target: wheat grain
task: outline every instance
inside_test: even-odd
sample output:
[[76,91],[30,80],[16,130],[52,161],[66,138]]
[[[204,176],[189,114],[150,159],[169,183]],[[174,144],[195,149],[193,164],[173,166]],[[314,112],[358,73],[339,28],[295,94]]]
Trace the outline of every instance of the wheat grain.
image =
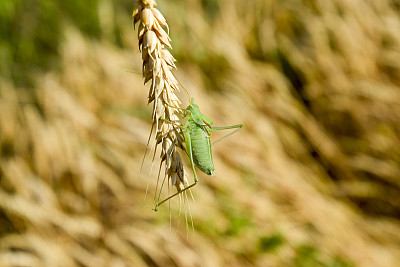
[[151,84],[148,97],[148,103],[153,103],[152,124],[149,140],[151,139],[153,130],[155,130],[155,141],[154,153],[156,153],[158,144],[162,144],[160,169],[163,162],[165,165],[165,174],[178,191],[182,190],[187,182],[186,175],[183,166],[182,160],[175,147],[183,147],[184,139],[180,127],[175,124],[179,119],[177,115],[179,111],[180,102],[175,92],[179,90],[179,84],[172,72],[175,67],[175,59],[165,47],[171,48],[170,42],[171,40],[168,35],[169,29],[165,19],[161,13],[155,8],[156,2],[152,0],[141,0],[136,3],[132,16],[134,21],[134,25],[138,24],[138,31],[139,49],[141,50],[143,63],[142,70],[145,85],[150,80]]

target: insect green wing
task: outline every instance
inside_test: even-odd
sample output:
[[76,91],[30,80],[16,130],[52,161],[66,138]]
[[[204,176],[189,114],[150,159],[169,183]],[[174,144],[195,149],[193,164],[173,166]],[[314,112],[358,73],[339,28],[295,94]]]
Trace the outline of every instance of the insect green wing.
[[215,170],[212,158],[211,144],[209,135],[205,129],[211,128],[208,126],[201,126],[197,125],[195,121],[187,121],[190,126],[187,130],[188,134],[190,137],[190,143],[192,151],[191,156],[192,154],[194,164],[202,171],[208,175],[213,175]]

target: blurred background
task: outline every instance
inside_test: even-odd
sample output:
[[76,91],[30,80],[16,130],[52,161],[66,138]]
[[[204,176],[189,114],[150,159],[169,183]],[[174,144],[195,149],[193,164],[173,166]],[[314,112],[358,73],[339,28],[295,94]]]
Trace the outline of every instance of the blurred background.
[[[158,152],[151,175],[151,154],[145,160],[141,175],[140,168],[151,126],[151,106],[147,106],[148,85],[144,86],[141,76],[141,55],[138,49],[137,31],[133,29],[131,17],[134,1],[86,0],[0,0],[0,266],[190,266],[397,266],[400,258],[400,2],[396,0],[219,0],[158,0],[158,7],[169,23],[173,57],[177,59],[177,77],[206,115],[218,126],[241,123],[245,125],[241,131],[212,147],[217,176],[211,178],[198,171],[200,182],[192,191],[195,201],[182,202],[177,198],[153,212],[158,168]],[[214,141],[223,135],[215,132]],[[187,164],[190,182],[193,177]]]

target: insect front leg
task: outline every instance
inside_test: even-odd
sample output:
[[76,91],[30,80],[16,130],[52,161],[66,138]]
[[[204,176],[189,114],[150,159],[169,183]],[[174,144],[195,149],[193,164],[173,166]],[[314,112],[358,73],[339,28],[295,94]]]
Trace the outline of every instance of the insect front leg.
[[161,118],[159,120],[167,122],[175,125],[180,127],[179,122],[180,121],[171,121]]

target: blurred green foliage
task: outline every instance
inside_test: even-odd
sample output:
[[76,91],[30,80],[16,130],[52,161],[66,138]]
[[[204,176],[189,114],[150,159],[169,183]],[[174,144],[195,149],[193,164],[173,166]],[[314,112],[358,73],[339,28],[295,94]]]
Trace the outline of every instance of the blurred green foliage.
[[353,266],[353,265],[342,259],[336,256],[328,259],[322,260],[321,253],[314,247],[310,245],[300,245],[296,250],[296,256],[294,260],[294,266],[301,267],[349,267]]
[[[99,5],[101,1],[97,0],[86,0],[88,1],[74,0],[65,1],[57,0],[1,0],[0,5],[0,72],[2,76],[10,79],[19,86],[32,87],[32,74],[49,69],[61,69],[60,55],[59,50],[63,40],[63,30],[65,25],[72,25],[89,38],[101,39],[102,36],[99,13]],[[133,1],[124,0],[117,3],[111,2],[114,7],[114,11],[131,12]],[[119,25],[114,24],[113,39],[121,47]]]
[[220,11],[220,6],[219,1],[215,0],[201,0],[202,9],[206,11],[206,15],[207,13],[211,19],[215,18],[218,14]]
[[62,38],[62,33],[61,28],[64,22],[68,20],[72,22],[83,32],[90,36],[99,37],[99,27],[96,4],[97,6],[97,0],[82,1],[77,0],[65,1],[33,0],[6,0],[0,2],[0,19],[2,27],[0,43],[0,51],[1,63],[0,68],[2,75],[10,77],[17,84],[30,86],[30,74],[44,69],[59,68],[59,45]]
[[251,217],[247,214],[235,210],[231,210],[227,213],[227,217],[229,221],[229,225],[224,234],[230,236],[235,236],[239,235],[240,231],[244,228],[251,226]]
[[285,239],[282,234],[278,233],[273,233],[272,235],[268,236],[264,236],[260,238],[259,243],[259,248],[261,252],[272,252],[279,248],[280,247],[285,243]]

